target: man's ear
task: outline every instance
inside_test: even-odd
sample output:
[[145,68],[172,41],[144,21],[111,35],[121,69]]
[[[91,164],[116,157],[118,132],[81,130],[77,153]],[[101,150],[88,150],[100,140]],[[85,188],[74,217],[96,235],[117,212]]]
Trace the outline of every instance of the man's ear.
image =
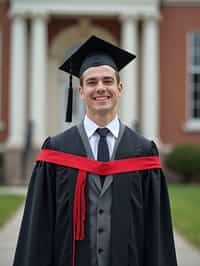
[[121,95],[124,89],[122,82],[120,81],[118,85],[119,94]]
[[80,85],[78,89],[79,91],[79,95],[82,100],[83,98],[83,87],[81,86]]

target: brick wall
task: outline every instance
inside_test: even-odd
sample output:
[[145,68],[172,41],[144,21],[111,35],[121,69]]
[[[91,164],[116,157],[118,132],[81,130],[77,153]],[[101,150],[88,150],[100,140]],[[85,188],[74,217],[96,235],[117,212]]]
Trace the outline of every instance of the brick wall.
[[160,22],[160,131],[161,141],[164,143],[172,143],[172,144],[185,142],[200,143],[200,132],[190,133],[183,130],[187,115],[186,107],[187,101],[186,96],[187,92],[186,53],[186,36],[187,32],[196,31],[200,31],[200,6],[193,7],[175,6],[169,6],[165,7],[161,7],[161,14],[162,18]]

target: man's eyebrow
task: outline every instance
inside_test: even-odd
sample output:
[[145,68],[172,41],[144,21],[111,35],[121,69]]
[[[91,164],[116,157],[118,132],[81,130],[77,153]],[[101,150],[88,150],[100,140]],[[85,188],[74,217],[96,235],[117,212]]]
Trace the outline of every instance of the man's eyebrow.
[[86,81],[96,80],[98,78],[96,77],[88,77],[88,79],[87,77],[85,81],[88,82]]
[[99,77],[93,76],[95,77],[89,77],[85,79],[86,82],[90,81],[94,81],[100,79],[98,78],[105,80],[114,80],[114,77],[112,76],[105,76]]
[[103,79],[114,79],[114,77],[112,76],[104,76]]

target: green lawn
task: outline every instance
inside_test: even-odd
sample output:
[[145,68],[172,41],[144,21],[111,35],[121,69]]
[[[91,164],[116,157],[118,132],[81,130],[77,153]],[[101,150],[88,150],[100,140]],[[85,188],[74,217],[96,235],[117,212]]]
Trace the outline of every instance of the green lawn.
[[178,232],[188,239],[193,244],[200,248],[200,185],[169,185],[169,190],[172,212],[173,222],[175,226],[177,232]]
[[0,195],[0,227],[2,227],[16,211],[20,206],[23,202],[25,197],[22,195]]
[[[173,222],[175,226],[177,232],[186,237],[189,241],[195,245],[200,248],[200,186],[196,185],[189,185],[185,186],[181,185],[169,185],[169,190],[172,212]],[[24,201],[25,196],[21,195],[0,195],[0,227],[10,218]]]

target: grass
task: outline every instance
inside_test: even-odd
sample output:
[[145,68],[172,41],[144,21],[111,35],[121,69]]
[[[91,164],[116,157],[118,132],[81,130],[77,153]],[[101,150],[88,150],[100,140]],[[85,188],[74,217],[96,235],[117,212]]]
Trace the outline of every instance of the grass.
[[[172,213],[173,223],[175,226],[177,232],[178,232],[190,241],[191,243],[200,248],[200,186],[196,185],[169,185],[169,190],[170,198]],[[0,227],[2,227],[16,211],[24,201],[25,196],[21,195],[0,195]]]
[[23,202],[25,197],[22,195],[0,195],[0,227],[2,227],[12,216],[20,206]]
[[170,185],[169,188],[170,199],[171,203],[172,215],[173,222],[175,226],[177,232],[178,232],[190,241],[191,243],[200,248],[200,185]]

